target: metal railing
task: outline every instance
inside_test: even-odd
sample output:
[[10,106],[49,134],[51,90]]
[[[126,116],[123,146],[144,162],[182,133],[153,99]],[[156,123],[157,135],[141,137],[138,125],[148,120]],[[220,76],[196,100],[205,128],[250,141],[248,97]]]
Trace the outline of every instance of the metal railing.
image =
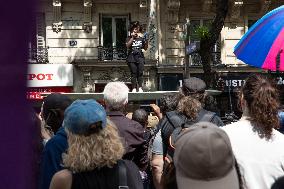
[[98,46],[98,59],[102,61],[106,61],[119,60],[125,60],[127,57],[127,48],[125,47],[108,47]]
[[[202,62],[201,57],[198,53],[193,53],[191,56],[191,66],[202,66]],[[214,66],[222,63],[221,58],[221,52],[212,52],[211,55],[212,65]]]
[[48,60],[48,48],[40,47],[38,48],[29,48],[29,58],[28,56],[29,61],[35,62],[38,63],[46,63],[50,62]]

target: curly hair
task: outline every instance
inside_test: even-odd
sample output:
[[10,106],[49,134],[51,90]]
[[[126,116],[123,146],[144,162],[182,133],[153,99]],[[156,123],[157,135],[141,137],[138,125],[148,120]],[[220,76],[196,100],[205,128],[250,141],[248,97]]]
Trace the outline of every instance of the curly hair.
[[187,118],[191,120],[195,120],[196,119],[198,114],[202,108],[202,106],[200,102],[196,99],[191,97],[192,96],[186,96],[182,98],[181,98],[179,102],[177,107],[177,111],[185,115]]
[[194,92],[196,93],[189,92],[187,88],[183,86],[183,88],[182,86],[179,90],[180,94],[182,94],[184,96],[190,96],[196,99],[200,102],[201,102],[202,107],[206,106],[205,105],[205,100],[207,97],[207,96],[206,92]]
[[252,74],[247,78],[245,83],[241,91],[241,95],[247,104],[249,119],[253,126],[255,131],[257,131],[260,137],[265,137],[266,139],[270,139],[272,134],[273,128],[279,128],[280,125],[278,117],[279,103],[279,95],[278,91],[272,82],[267,78],[262,75],[258,74]]
[[168,94],[165,94],[161,97],[160,102],[160,108],[162,113],[165,114],[166,112],[173,111],[177,109],[177,107],[179,100],[185,95],[183,95],[179,93],[166,93]]
[[97,133],[92,134],[88,136],[80,135],[73,134],[67,130],[68,138],[68,144],[69,146],[66,154],[63,154],[63,160],[64,166],[72,171],[76,172],[80,172],[93,170],[96,168],[100,168],[105,166],[112,167],[116,164],[117,160],[121,159],[124,153],[124,147],[120,138],[116,127],[108,120],[106,128],[102,129]]
[[134,21],[130,23],[130,27],[129,30],[131,33],[134,29],[135,28],[139,28],[140,33],[142,31],[142,27],[140,23],[138,22],[140,21]]

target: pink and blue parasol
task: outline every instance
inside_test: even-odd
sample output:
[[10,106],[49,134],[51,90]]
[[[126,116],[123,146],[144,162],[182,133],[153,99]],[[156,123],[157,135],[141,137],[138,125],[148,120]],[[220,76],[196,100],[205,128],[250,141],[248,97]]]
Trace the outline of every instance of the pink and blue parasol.
[[268,13],[255,23],[249,30],[242,38],[235,47],[234,52],[237,58],[250,65],[261,68],[273,71],[279,70],[280,71],[284,71],[284,5],[276,9],[275,9]]

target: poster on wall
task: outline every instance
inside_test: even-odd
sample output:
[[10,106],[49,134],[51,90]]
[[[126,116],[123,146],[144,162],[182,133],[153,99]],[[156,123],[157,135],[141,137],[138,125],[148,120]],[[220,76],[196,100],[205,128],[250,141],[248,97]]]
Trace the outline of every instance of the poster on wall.
[[29,64],[28,66],[27,81],[28,90],[26,96],[27,94],[27,99],[37,100],[41,100],[43,97],[40,95],[43,93],[50,93],[54,92],[65,93],[69,93],[73,91],[73,65],[69,64]]
[[30,87],[44,87],[73,86],[73,65],[71,64],[29,64],[28,66],[27,81],[27,86]]

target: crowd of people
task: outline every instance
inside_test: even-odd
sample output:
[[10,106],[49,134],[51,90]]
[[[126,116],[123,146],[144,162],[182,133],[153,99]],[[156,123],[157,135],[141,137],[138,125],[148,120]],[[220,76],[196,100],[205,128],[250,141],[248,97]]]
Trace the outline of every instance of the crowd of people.
[[[103,102],[99,103],[93,99],[72,101],[65,94],[53,93],[44,98],[41,110],[38,116],[33,117],[35,123],[41,130],[35,138],[36,149],[39,155],[35,157],[36,166],[34,166],[38,183],[39,189],[109,189],[117,188],[142,189],[276,189],[284,188],[284,152],[282,148],[284,144],[284,136],[278,130],[280,126],[279,111],[280,107],[279,94],[272,81],[262,75],[254,74],[248,77],[240,93],[240,107],[243,113],[239,121],[225,126],[217,113],[208,110],[205,105],[206,93],[206,85],[202,79],[192,77],[185,79],[179,93],[168,93],[161,98],[159,105],[151,104],[153,114],[149,115],[144,109],[137,109],[129,116],[126,111],[129,88],[122,82],[111,82],[106,85],[103,92]],[[157,121],[151,122],[153,115]]]

